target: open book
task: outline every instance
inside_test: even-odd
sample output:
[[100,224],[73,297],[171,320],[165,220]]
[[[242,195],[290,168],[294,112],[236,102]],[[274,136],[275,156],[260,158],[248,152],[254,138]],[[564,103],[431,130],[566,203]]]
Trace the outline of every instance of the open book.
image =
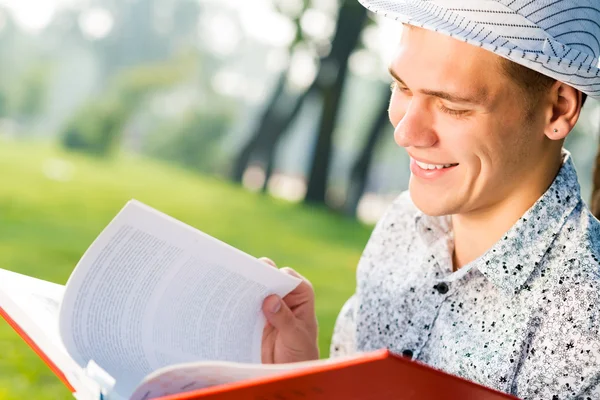
[[216,239],[136,201],[130,201],[108,225],[85,253],[64,287],[6,271],[0,270],[0,307],[39,347],[63,374],[76,393],[86,393],[95,382],[109,399],[130,398],[145,376],[159,368],[175,364],[203,360],[230,361],[249,363],[261,363],[261,339],[265,321],[261,308],[263,300],[272,293],[284,296],[297,286],[298,280]]
[[261,365],[261,340],[265,322],[261,309],[262,301],[273,292],[283,297],[297,286],[300,281],[222,242],[136,201],[130,201],[103,231],[86,252],[64,286],[0,269],[0,314],[42,358],[79,400],[147,400],[161,397],[165,400],[217,398],[222,399],[399,398],[390,394],[399,389],[407,393],[406,398],[456,398],[501,399],[507,396],[383,351],[337,360],[325,360],[283,365]]

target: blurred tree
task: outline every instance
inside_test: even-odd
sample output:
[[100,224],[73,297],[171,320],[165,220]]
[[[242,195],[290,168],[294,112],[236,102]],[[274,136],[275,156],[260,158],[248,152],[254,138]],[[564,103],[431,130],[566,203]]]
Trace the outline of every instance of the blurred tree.
[[69,121],[62,135],[62,142],[65,147],[96,155],[105,156],[115,149],[120,140],[123,129],[133,113],[149,95],[159,90],[172,86],[190,74],[189,65],[176,61],[169,63],[141,66],[128,69],[117,75],[103,96],[88,103]]
[[224,168],[226,160],[222,151],[221,144],[223,137],[223,132],[227,130],[233,122],[234,114],[231,107],[214,107],[210,109],[204,108],[190,111],[173,124],[172,122],[163,124],[159,128],[152,132],[145,144],[144,152],[151,156],[173,162],[189,169],[206,173],[220,173]]
[[344,207],[344,212],[349,215],[355,216],[359,202],[365,191],[367,180],[375,151],[378,141],[386,130],[385,129],[389,124],[389,117],[388,113],[390,92],[389,85],[384,85],[382,91],[382,104],[374,119],[373,123],[370,130],[367,135],[365,142],[351,169],[347,195]]
[[156,29],[154,16],[158,0],[105,1],[95,1],[99,7],[107,7],[111,11],[114,22],[111,33],[102,40],[97,41],[98,50],[107,76],[125,67],[144,63],[150,63],[166,58],[166,39],[159,34]]
[[[14,29],[14,24],[7,11],[1,5],[0,7],[0,25],[2,25],[0,29],[0,60],[6,60],[10,59],[10,53],[9,49],[10,45],[10,41],[9,37]],[[8,95],[9,77],[3,72],[0,76],[0,118],[4,117],[8,115],[9,99]]]
[[0,118],[6,117],[8,114],[8,97],[6,93],[4,92],[3,88],[0,88]]
[[[163,8],[165,4],[170,5],[170,26],[169,35],[171,39],[175,39],[176,43],[171,44],[176,46],[182,43],[193,43],[197,40],[198,30],[198,20],[201,12],[201,8],[197,0],[179,0],[175,1],[171,0],[165,1],[163,0]],[[165,30],[163,26],[163,31]]]
[[115,147],[118,142],[118,138],[128,116],[131,112],[131,105],[119,101],[113,97],[112,98],[93,101],[85,105],[74,117],[68,124],[63,134],[62,141],[63,145],[67,148],[84,152],[95,155],[104,156],[110,153]]
[[283,73],[279,78],[272,96],[269,102],[266,106],[257,126],[250,139],[235,158],[232,178],[237,182],[241,182],[244,172],[254,156],[260,160],[265,164],[265,178],[263,187],[263,191],[266,190],[268,180],[273,170],[275,155],[275,149],[280,138],[300,111],[305,99],[316,89],[316,84],[311,85],[307,90],[300,94],[294,96],[286,91],[287,74]]
[[[278,141],[299,112],[305,99],[315,88],[314,84],[300,94],[295,94],[287,88],[289,70],[283,70],[279,77],[269,101],[265,106],[258,123],[247,142],[235,158],[231,176],[235,182],[241,182],[245,171],[253,158],[258,159],[266,167],[263,191],[266,190],[267,184],[273,168],[275,151]],[[301,16],[309,6],[309,0],[302,0],[302,6],[300,12],[292,19],[296,26],[296,35],[290,47],[291,54],[295,47],[307,41],[301,27]],[[276,6],[280,12],[284,13],[280,4],[276,2]]]
[[136,65],[160,62],[175,55],[185,47],[193,47],[197,28],[198,16],[200,12],[200,4],[195,0],[92,0],[89,4],[90,8],[98,7],[110,11],[113,21],[113,25],[110,32],[106,37],[96,40],[92,43],[101,63],[104,79],[108,80],[122,69],[131,67]]
[[320,123],[308,178],[308,183],[305,202],[324,204],[325,200],[332,149],[332,139],[347,71],[349,57],[358,44],[363,27],[367,18],[367,9],[358,2],[353,0],[346,0],[342,2],[337,21],[335,35],[332,43],[331,52],[322,62],[316,80],[323,97],[323,106]]
[[34,38],[25,34],[18,26],[10,13],[0,3],[0,60],[4,61],[0,75],[0,116],[10,117],[14,116],[25,119],[38,113],[42,108],[47,87],[47,75],[43,72],[44,67],[32,67],[33,61],[39,60],[39,50],[36,45]]
[[[260,121],[250,139],[237,156],[232,176],[235,181],[240,181],[254,154],[256,154],[266,167],[265,188],[273,168],[275,148],[279,140],[298,113],[306,99],[313,93],[317,94],[322,98],[323,104],[316,144],[314,150],[310,169],[308,189],[305,201],[309,202],[324,203],[327,180],[331,156],[331,143],[347,71],[348,59],[358,43],[367,15],[367,10],[354,0],[342,0],[337,17],[335,33],[330,45],[330,52],[320,59],[318,72],[314,81],[303,93],[295,95],[286,90],[287,71],[283,73],[279,79],[270,101],[263,111]],[[294,45],[303,41],[300,16],[295,20],[298,25],[297,35]],[[304,1],[305,9],[309,5]]]
[[15,113],[18,119],[22,122],[26,122],[38,116],[43,112],[46,101],[46,96],[52,73],[52,65],[42,62],[38,62],[26,71],[20,80],[15,109]]

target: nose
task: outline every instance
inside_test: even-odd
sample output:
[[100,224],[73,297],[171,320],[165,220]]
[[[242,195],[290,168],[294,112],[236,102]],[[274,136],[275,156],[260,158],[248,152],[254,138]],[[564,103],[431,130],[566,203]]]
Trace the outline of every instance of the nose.
[[433,146],[437,143],[438,139],[437,135],[433,127],[433,115],[428,108],[426,104],[415,97],[414,96],[408,104],[405,112],[400,119],[394,130],[394,138],[396,143],[400,146],[406,148],[412,147],[417,148],[428,148]]

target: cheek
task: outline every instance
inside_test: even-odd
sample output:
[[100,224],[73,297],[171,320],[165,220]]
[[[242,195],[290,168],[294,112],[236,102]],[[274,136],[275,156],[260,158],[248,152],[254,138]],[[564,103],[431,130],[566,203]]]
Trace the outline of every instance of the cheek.
[[490,185],[501,185],[511,170],[511,154],[517,151],[515,144],[507,142],[510,138],[512,132],[499,129],[493,124],[485,123],[481,123],[466,129],[458,137],[455,148],[466,162],[468,174],[473,177],[477,177],[478,184]]
[[486,126],[475,121],[453,121],[445,119],[439,122],[437,128],[439,139],[439,146],[441,153],[445,155],[454,162],[462,164],[464,173],[471,175],[479,175],[482,171],[483,165],[492,161],[489,157],[494,153],[493,138],[487,136]]

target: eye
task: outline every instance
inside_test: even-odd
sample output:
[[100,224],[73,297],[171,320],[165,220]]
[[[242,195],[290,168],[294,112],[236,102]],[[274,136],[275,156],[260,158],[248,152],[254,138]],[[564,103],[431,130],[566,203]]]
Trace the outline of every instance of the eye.
[[393,93],[395,91],[393,90],[398,90],[401,92],[409,92],[409,89],[396,81],[392,81],[392,82],[390,85],[390,89]]
[[440,105],[439,107],[442,112],[455,116],[464,116],[470,111],[466,110],[456,110],[448,108],[443,105]]

